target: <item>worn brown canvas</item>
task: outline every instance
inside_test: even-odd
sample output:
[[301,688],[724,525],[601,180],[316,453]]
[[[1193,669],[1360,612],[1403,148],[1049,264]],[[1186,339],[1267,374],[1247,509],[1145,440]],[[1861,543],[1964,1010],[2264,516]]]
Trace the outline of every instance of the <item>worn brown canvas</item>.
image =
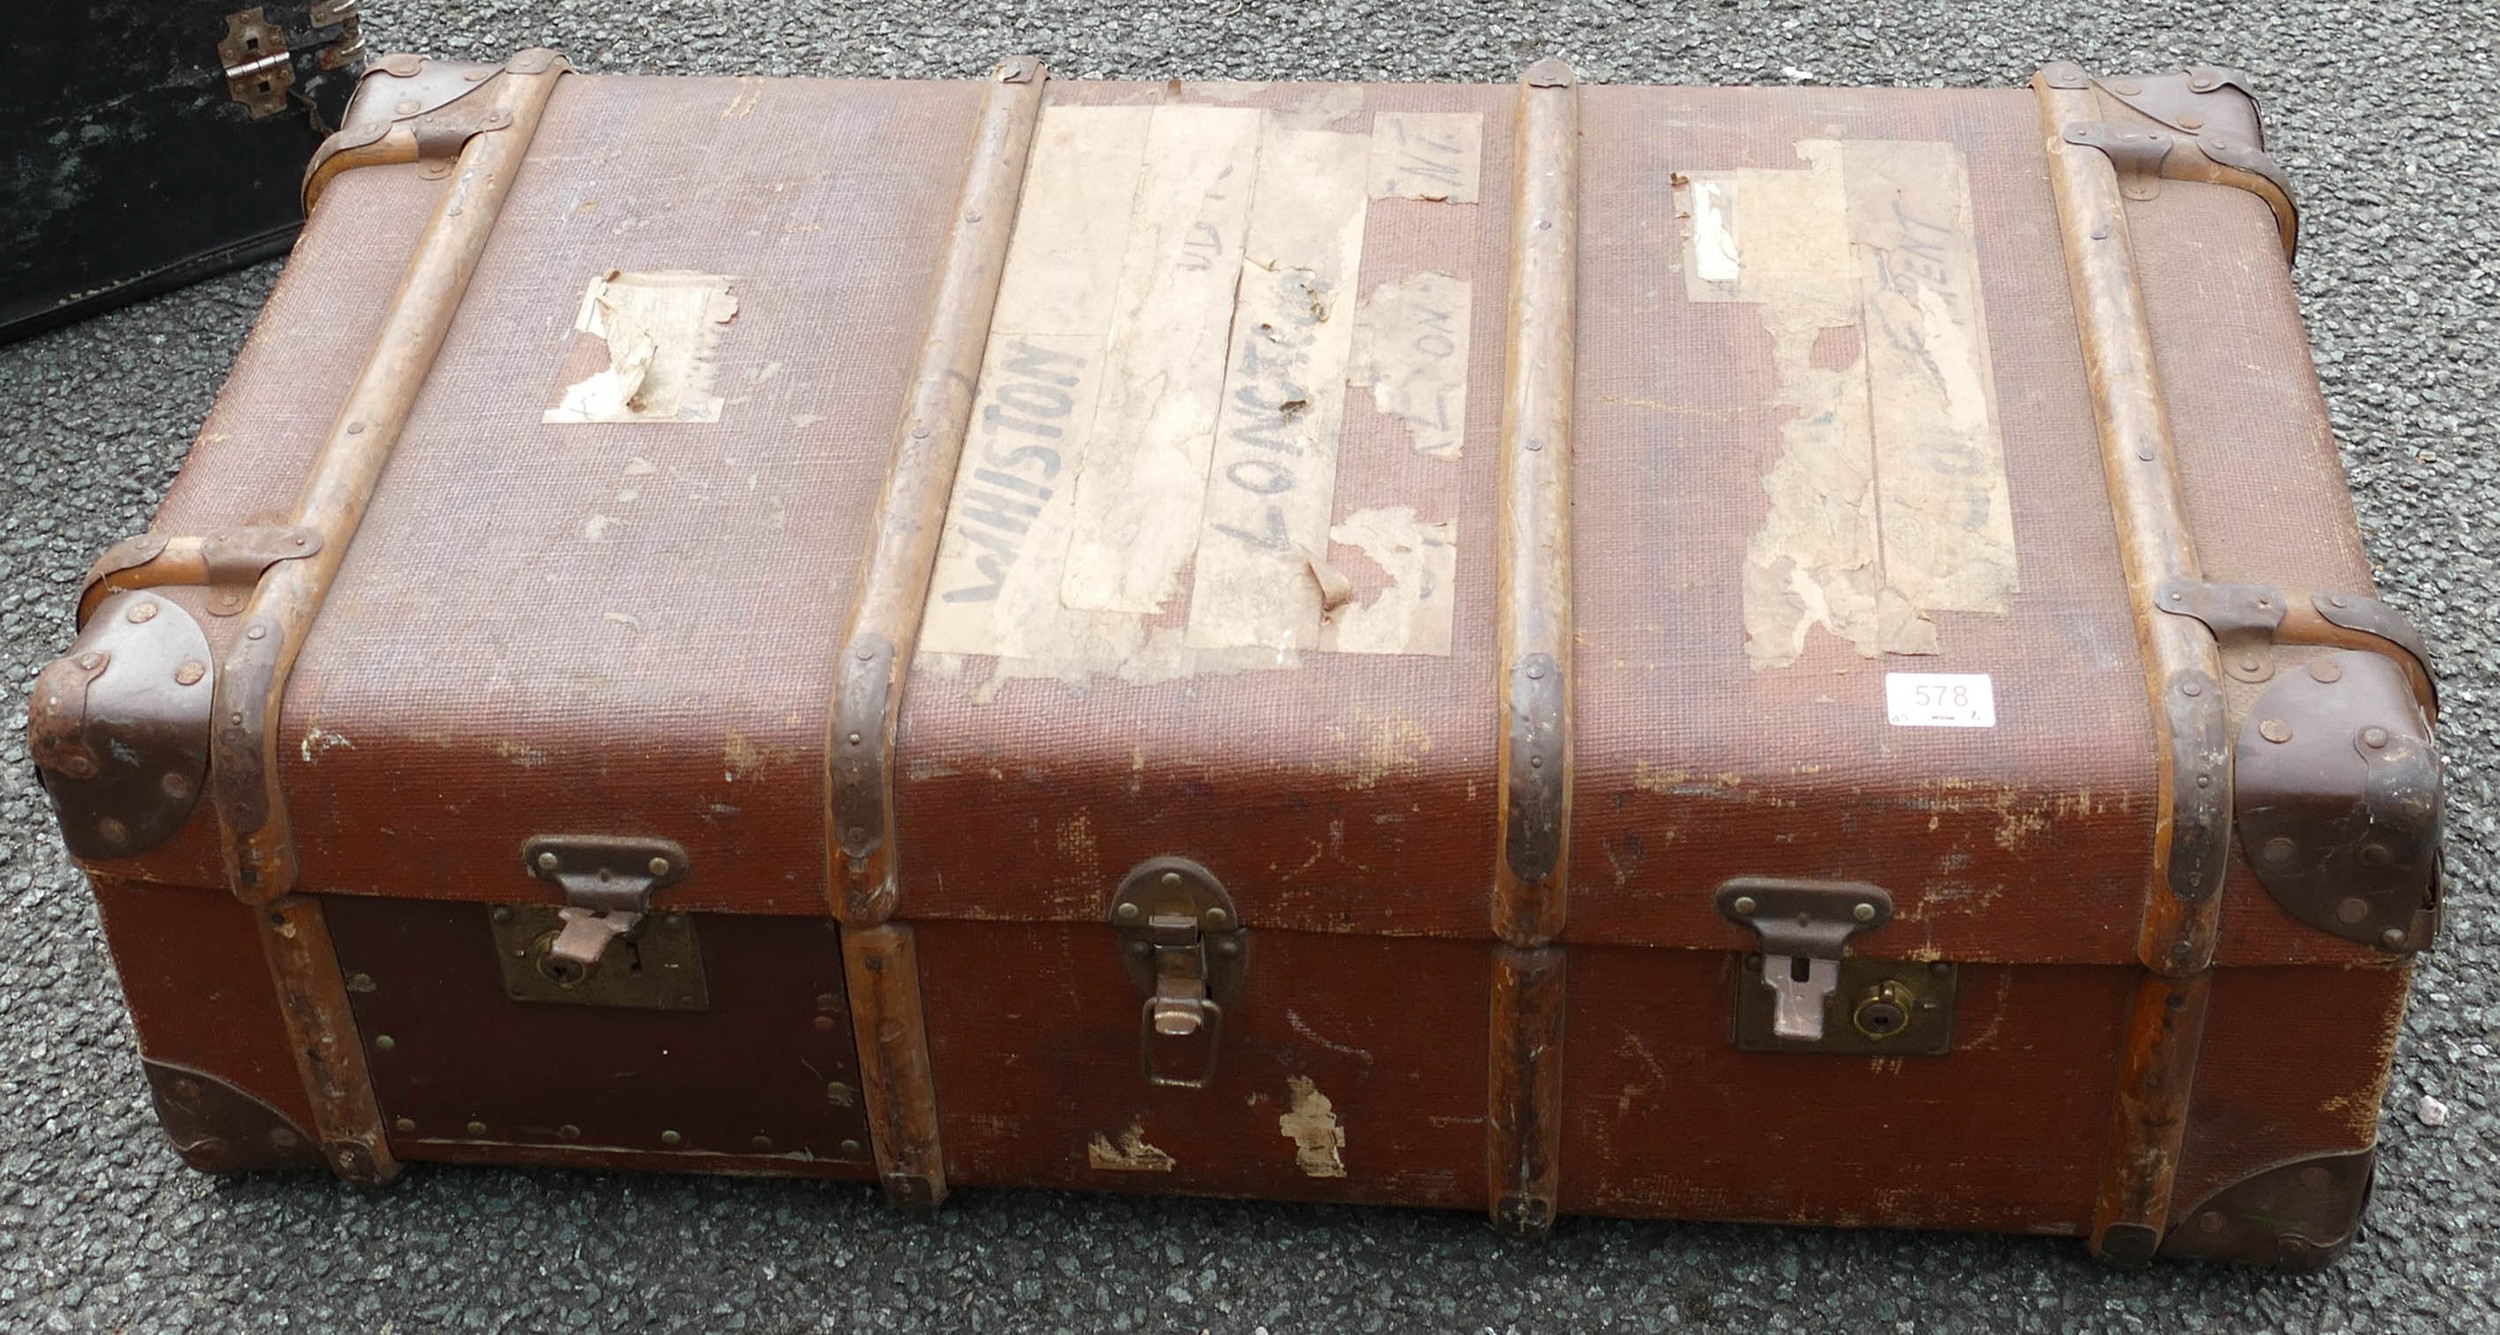
[[2357,1226],[2410,960],[2435,930],[2439,783],[2420,640],[2375,598],[2287,274],[2297,219],[2246,92],[2228,70],[2104,80],[2061,65],[2010,91],[1586,87],[1547,61],[1515,87],[1062,83],[1028,60],[967,83],[587,77],[536,51],[497,67],[386,59],[310,174],[311,223],[154,528],[97,563],[77,644],[38,683],[29,729],[69,844],[93,877],[168,1133],[204,1169],[322,1166],[369,1183],[423,1160],[857,1177],[915,1206],[982,1184],[1452,1206],[1531,1232],[1568,1213],[2019,1231],[2082,1236],[2102,1255],[2322,1265]]

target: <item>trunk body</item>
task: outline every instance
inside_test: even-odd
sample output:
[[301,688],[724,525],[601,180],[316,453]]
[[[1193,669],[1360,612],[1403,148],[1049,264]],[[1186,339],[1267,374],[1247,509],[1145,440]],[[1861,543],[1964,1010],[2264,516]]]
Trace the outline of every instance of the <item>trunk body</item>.
[[[314,178],[321,204],[145,548],[100,565],[89,631],[150,599],[203,628],[219,679],[274,681],[266,731],[217,744],[209,799],[147,849],[110,847],[64,761],[45,772],[98,891],[169,1127],[203,1167],[481,1160],[861,1177],[914,1204],[987,1184],[1452,1206],[1531,1231],[1578,1212],[2076,1234],[2102,1252],[2314,1264],[2350,1237],[2409,971],[2432,917],[2437,801],[2421,664],[2377,607],[2294,301],[2252,110],[2224,71],[2101,84],[2052,66],[2034,91],[1583,88],[1549,62],[1516,87],[1056,83],[1016,62],[987,84],[589,77],[519,60],[503,72],[407,63],[377,71]],[[382,429],[336,416],[447,234],[487,229],[410,407]],[[321,553],[161,580],[188,535],[297,524]],[[347,519],[290,504],[319,466],[390,432],[388,465]],[[319,564],[284,666],[257,669],[244,602]],[[2109,330],[2148,338],[2151,359],[2108,356]],[[91,731],[114,666],[84,668]]]

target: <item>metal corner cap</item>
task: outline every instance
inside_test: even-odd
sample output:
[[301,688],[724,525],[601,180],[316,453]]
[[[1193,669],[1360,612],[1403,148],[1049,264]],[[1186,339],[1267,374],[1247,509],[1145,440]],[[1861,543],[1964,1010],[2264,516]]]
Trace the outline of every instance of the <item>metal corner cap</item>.
[[1573,67],[1558,57],[1547,56],[1531,64],[1522,77],[1522,83],[1535,88],[1566,88],[1576,86],[1578,80]]
[[2090,76],[2080,65],[2069,61],[2056,61],[2043,66],[2035,75],[2035,80],[2050,88],[2065,89],[2082,89],[2090,86]]

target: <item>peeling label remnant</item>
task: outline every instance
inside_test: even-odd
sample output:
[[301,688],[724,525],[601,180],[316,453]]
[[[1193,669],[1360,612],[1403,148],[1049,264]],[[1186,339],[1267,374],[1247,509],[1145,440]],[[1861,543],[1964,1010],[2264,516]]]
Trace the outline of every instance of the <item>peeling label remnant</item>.
[[1481,160],[1482,115],[1478,113],[1382,112],[1375,114],[1370,160],[1370,194],[1373,199],[1401,198],[1461,204],[1477,203]]
[[581,337],[573,362],[604,366],[568,384],[558,405],[542,414],[546,423],[718,422],[724,401],[709,392],[714,370],[710,359],[720,328],[734,318],[739,308],[728,277],[681,271],[651,273],[611,272],[591,282],[574,326]]
[[1358,316],[1351,384],[1370,386],[1375,408],[1404,422],[1416,453],[1439,459],[1461,458],[1464,435],[1472,303],[1470,284],[1442,272],[1416,273],[1403,283],[1379,285],[1364,300]]
[[1941,652],[1933,611],[2005,614],[2018,582],[2011,509],[1975,248],[1967,168],[1957,146],[1936,142],[1807,140],[1796,145],[1805,169],[1691,173],[1685,190],[1687,299],[1757,306],[1778,378],[1781,454],[1764,479],[1769,511],[1747,546],[1742,588],[1748,655],[1758,669],[1794,663],[1819,624],[1869,656]]
[[[1338,457],[1358,320],[1353,285],[1362,254],[1374,136],[1294,127],[1292,118],[1243,106],[1046,107],[1039,122],[919,645],[931,657],[988,655],[996,660],[976,699],[1014,678],[1115,676],[1133,681],[1297,665],[1312,650],[1446,654],[1455,535],[1451,525],[1336,513]],[[1419,448],[1454,456],[1463,423],[1466,285],[1443,275],[1420,275],[1390,313],[1407,347],[1378,347],[1375,400],[1413,413]],[[1458,376],[1428,364],[1446,346]],[[1345,572],[1334,594],[1322,571]]]
[[1339,652],[1448,656],[1450,652],[1455,596],[1457,542],[1454,521],[1422,522],[1410,506],[1359,510],[1329,530],[1331,541],[1356,549],[1388,577],[1388,585],[1372,594],[1350,581],[1344,605],[1333,607],[1319,647]]
[[1089,1168],[1102,1171],[1170,1173],[1175,1169],[1176,1161],[1173,1156],[1145,1141],[1141,1121],[1132,1121],[1115,1142],[1098,1131],[1087,1146]]
[[1329,1099],[1317,1090],[1313,1081],[1305,1076],[1290,1077],[1291,1109],[1278,1117],[1280,1134],[1296,1143],[1296,1166],[1307,1176],[1321,1178],[1341,1178],[1348,1175],[1340,1152],[1347,1141]]

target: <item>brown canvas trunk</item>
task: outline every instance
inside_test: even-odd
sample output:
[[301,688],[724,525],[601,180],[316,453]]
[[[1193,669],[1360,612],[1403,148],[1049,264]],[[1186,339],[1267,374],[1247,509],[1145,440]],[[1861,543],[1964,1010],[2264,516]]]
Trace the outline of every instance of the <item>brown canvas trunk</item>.
[[1533,1232],[1567,1212],[2082,1235],[2100,1254],[2322,1264],[2356,1227],[2409,967],[2435,927],[2438,785],[2420,644],[2371,587],[2286,272],[2294,216],[2246,95],[2226,70],[2101,82],[2054,65],[2024,91],[1581,87],[1553,61],[1508,87],[1061,83],[1024,60],[970,83],[588,77],[533,52],[497,68],[385,60],[311,174],[312,221],[154,530],[98,563],[77,645],[39,681],[30,727],[71,847],[93,876],[168,1132],[202,1168],[320,1165],[375,1183],[422,1159],[881,1179],[905,1203],[984,1183],[1450,1206]]

